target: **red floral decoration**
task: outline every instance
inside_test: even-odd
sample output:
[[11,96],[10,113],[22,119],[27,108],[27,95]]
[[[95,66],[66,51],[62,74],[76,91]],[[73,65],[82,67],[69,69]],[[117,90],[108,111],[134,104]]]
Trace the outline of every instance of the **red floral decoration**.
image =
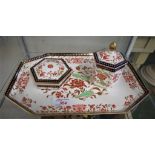
[[80,58],[76,57],[78,58],[71,58],[72,63],[82,63],[83,59],[84,58]]
[[53,66],[54,65],[50,64],[49,63],[48,68],[53,68]]
[[100,57],[104,60],[105,58],[105,60],[109,59],[109,55],[108,54],[104,52],[100,52]]
[[118,53],[117,52],[116,59],[116,60],[120,61],[122,59],[122,55]]
[[72,106],[64,104],[58,107],[52,106],[54,105],[40,106],[41,109],[38,111],[36,112],[43,113],[58,112],[71,112],[78,113],[93,112],[97,111],[100,112],[104,112],[113,111],[116,107],[116,105],[114,104],[110,105],[104,104],[105,105],[99,104],[100,105],[90,104],[88,105],[84,104],[80,104],[70,105]]
[[80,70],[80,67],[78,66],[75,68],[78,70]]
[[61,65],[60,70],[64,70],[64,67],[62,66]]
[[112,104],[112,108],[115,109],[116,107],[116,105],[114,104]]
[[130,95],[125,97],[125,102],[123,103],[127,106],[131,104],[134,100],[134,99],[133,95]]
[[29,80],[29,73],[27,72],[23,72],[20,77],[18,81],[17,80],[16,88],[14,89],[19,89],[20,92],[23,92],[27,85]]
[[55,94],[57,98],[59,98],[63,97],[63,94],[60,92],[56,92],[56,94]]
[[98,73],[97,76],[100,80],[104,80],[108,77],[103,74],[99,73]]
[[86,108],[86,105],[82,104],[76,104],[78,105],[73,105],[73,110],[76,112],[84,112]]
[[85,81],[83,81],[79,79],[73,79],[70,84],[72,86],[70,87],[77,88],[81,88],[85,86],[86,86],[84,82]]
[[125,80],[129,85],[131,89],[138,88],[139,86],[139,85],[133,75],[129,72],[123,72],[123,74],[122,74]]
[[69,112],[69,110],[73,107],[69,106],[64,106],[63,110],[65,111],[63,112]]
[[41,72],[40,75],[42,77],[46,74],[43,72]]
[[22,99],[22,103],[28,107],[31,107],[32,99],[24,97]]

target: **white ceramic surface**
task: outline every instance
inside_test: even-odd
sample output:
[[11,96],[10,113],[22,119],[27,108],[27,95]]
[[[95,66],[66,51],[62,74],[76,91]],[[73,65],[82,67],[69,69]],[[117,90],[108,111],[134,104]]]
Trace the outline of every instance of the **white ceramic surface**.
[[86,114],[113,113],[120,113],[124,112],[138,102],[142,98],[145,96],[146,92],[142,87],[142,83],[136,78],[129,65],[126,65],[123,70],[119,79],[108,71],[101,69],[96,69],[94,77],[94,81],[95,82],[91,83],[89,77],[84,75],[81,69],[81,64],[94,63],[94,58],[93,54],[85,56],[46,56],[46,58],[63,58],[69,66],[73,71],[72,75],[66,81],[59,89],[47,87],[40,88],[36,86],[31,73],[30,72],[30,68],[35,64],[44,58],[42,58],[32,61],[23,64],[20,69],[16,80],[12,83],[13,87],[10,86],[7,96],[13,101],[25,109],[39,115],[51,115],[56,113],[75,114],[88,113]]

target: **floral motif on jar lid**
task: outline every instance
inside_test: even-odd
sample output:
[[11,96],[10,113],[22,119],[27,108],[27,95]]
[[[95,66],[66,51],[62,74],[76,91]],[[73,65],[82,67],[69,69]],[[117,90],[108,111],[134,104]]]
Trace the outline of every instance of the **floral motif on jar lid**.
[[120,52],[116,51],[116,46],[117,46],[115,42],[112,42],[109,46],[109,50],[101,50],[94,53],[94,56],[96,63],[97,66],[110,71],[114,72],[119,70],[125,66],[126,63],[127,65],[127,61],[124,57]]
[[44,59],[43,59],[33,66],[31,69],[34,79],[38,86],[52,86],[57,87],[61,86],[64,81],[70,76],[72,70],[71,69],[63,59],[50,58],[46,58]]

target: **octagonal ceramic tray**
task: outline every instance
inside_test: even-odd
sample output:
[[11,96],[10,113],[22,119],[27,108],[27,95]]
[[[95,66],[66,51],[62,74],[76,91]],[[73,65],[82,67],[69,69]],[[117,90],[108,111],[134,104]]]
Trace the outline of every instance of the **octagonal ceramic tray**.
[[[21,62],[6,92],[6,97],[24,109],[34,114],[40,115],[67,114],[110,114],[114,113],[118,114],[126,112],[132,108],[140,102],[148,93],[148,91],[140,79],[131,65],[127,64],[119,76],[119,79],[117,74],[111,74],[111,72],[100,68],[95,68],[95,71],[93,70],[92,74],[86,75],[82,68],[87,69],[88,66],[93,66],[95,62],[94,57],[92,53],[88,54],[51,54],[53,53],[40,56]],[[30,70],[30,68],[36,64],[40,61],[46,58],[63,58],[68,65],[73,71],[70,77],[64,82],[60,88],[43,87],[39,87],[36,85]],[[93,74],[93,80],[91,77]],[[120,74],[120,72],[117,73]]]
[[61,86],[64,81],[69,77],[71,73],[71,69],[66,63],[63,59],[62,59],[47,58],[43,59],[33,66],[32,65],[31,69],[35,82],[40,86],[53,86],[57,87]]

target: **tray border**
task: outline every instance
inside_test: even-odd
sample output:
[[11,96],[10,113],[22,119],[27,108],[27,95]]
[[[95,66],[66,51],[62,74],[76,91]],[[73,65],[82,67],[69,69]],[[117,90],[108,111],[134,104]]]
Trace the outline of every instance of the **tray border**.
[[98,112],[80,113],[62,112],[55,112],[48,114],[40,114],[36,113],[30,109],[24,106],[20,103],[11,97],[10,98],[9,94],[16,80],[21,68],[22,68],[23,64],[34,61],[35,60],[49,56],[93,56],[93,53],[47,53],[45,54],[21,61],[12,79],[9,84],[7,89],[5,93],[5,96],[10,100],[16,105],[25,111],[35,115],[42,116],[49,116],[62,114],[60,115],[93,115],[110,114],[124,114],[131,110],[132,109],[141,102],[144,98],[148,96],[149,92],[149,91],[146,87],[143,82],[140,78],[138,74],[136,72],[132,65],[128,62],[128,64],[127,64],[133,73],[139,83],[144,91],[144,94],[139,98],[131,105],[124,111],[116,112]]

